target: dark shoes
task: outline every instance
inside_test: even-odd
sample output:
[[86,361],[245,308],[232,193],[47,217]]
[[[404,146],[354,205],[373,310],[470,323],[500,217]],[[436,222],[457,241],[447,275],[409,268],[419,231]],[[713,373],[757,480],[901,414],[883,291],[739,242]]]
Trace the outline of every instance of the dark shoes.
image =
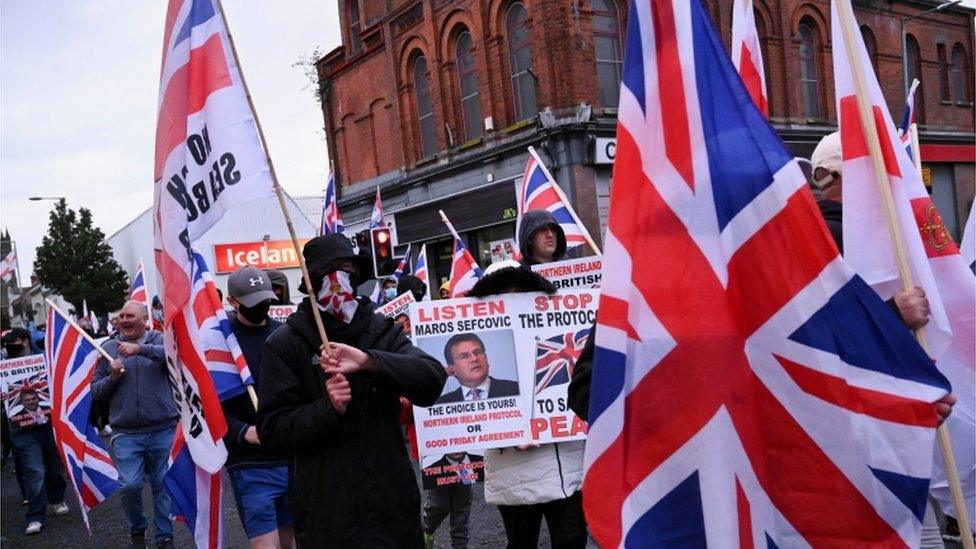
[[146,548],[145,531],[131,531],[131,544],[133,548],[144,549]]

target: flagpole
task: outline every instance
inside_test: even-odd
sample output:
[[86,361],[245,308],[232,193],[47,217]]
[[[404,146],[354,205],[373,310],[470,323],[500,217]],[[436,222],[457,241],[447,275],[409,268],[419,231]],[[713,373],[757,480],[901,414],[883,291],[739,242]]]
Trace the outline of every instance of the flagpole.
[[[903,290],[908,291],[914,288],[913,276],[909,267],[903,239],[882,154],[877,128],[871,107],[868,102],[866,82],[853,30],[849,23],[855,19],[849,0],[835,0],[838,7],[843,38],[848,54],[853,74],[859,117],[874,170],[875,180],[880,192],[884,212],[894,249]],[[937,428],[937,436],[941,452],[945,463],[949,486],[956,512],[963,545],[967,549],[974,549],[973,537],[969,523],[969,517],[947,428],[944,423]],[[913,331],[920,345],[928,352],[927,341],[920,327]]]
[[[95,349],[108,361],[110,362],[115,359],[90,336],[72,319],[62,311],[49,299],[45,299],[45,301],[49,307],[54,309],[62,318],[86,340],[95,347]],[[124,374],[124,367],[122,371]]]
[[[568,199],[560,187],[555,181],[546,166],[538,155],[534,147],[530,146],[528,148],[530,153],[535,159],[562,202],[566,205],[568,211],[576,223],[582,231],[584,237],[594,252],[598,255],[602,255],[602,253],[589,233],[586,227],[577,216]],[[526,185],[525,180],[522,185]]]
[[241,65],[221,0],[216,0],[216,4],[224,21],[228,40],[242,83],[245,93],[267,161],[275,192],[289,232],[299,263],[305,285],[308,292],[308,298],[312,315],[322,342],[322,348],[330,357],[329,342],[317,303],[307,266],[304,258],[290,214],[287,208],[273,162],[268,149],[262,126],[258,117]]
[[459,235],[450,221],[446,215],[442,210],[438,210],[442,220],[448,228],[450,232],[456,240],[461,240]]

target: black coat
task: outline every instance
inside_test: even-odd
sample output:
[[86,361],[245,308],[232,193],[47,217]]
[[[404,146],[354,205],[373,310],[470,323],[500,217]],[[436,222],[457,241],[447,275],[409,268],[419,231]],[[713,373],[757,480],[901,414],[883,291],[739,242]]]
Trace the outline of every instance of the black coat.
[[258,433],[263,442],[288,456],[290,498],[294,514],[296,539],[300,547],[423,547],[419,492],[398,421],[400,395],[421,406],[431,406],[442,391],[447,374],[436,360],[412,345],[395,322],[373,313],[371,307],[361,304],[351,324],[347,327],[324,315],[330,340],[354,346],[370,353],[378,371],[348,375],[353,397],[343,416],[334,411],[325,390],[326,376],[318,363],[319,338],[306,300],[282,328],[269,337],[262,353],[262,382],[259,387]]
[[[510,380],[500,379],[489,377],[491,381],[489,386],[488,395],[484,398],[491,398],[511,396],[519,396],[519,387],[518,382]],[[462,391],[462,386],[450,392],[445,394],[437,400],[437,404],[460,402],[464,401],[464,397]]]

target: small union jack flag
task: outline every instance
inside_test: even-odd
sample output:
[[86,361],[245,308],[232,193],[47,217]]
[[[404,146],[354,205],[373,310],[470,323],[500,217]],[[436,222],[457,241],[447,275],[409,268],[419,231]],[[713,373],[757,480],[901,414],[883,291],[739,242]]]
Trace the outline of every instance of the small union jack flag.
[[576,332],[571,332],[546,339],[537,340],[536,355],[536,396],[551,386],[569,383],[577,360],[582,352],[591,330],[587,328]]
[[322,216],[319,235],[342,234],[344,231],[344,225],[340,217],[337,202],[337,195],[334,174],[330,171],[327,182],[322,209]]
[[386,227],[384,211],[379,187],[377,187],[374,205],[370,220],[370,228],[377,228]]
[[68,477],[78,499],[86,527],[90,530],[88,511],[107,498],[119,487],[117,471],[110,456],[89,420],[92,401],[91,390],[91,379],[100,356],[94,345],[72,326],[66,318],[54,307],[50,307],[45,338],[45,357],[49,371],[52,393],[52,411],[51,418],[56,444]]

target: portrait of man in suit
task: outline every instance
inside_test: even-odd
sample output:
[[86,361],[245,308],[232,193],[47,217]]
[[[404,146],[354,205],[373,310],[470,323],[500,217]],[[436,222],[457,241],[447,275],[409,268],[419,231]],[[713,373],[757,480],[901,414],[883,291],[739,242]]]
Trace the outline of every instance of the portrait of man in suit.
[[456,378],[460,387],[441,396],[437,404],[477,400],[500,397],[515,396],[519,394],[518,381],[495,378],[489,375],[490,366],[483,341],[474,333],[464,333],[452,336],[444,346],[444,355],[448,373]]

